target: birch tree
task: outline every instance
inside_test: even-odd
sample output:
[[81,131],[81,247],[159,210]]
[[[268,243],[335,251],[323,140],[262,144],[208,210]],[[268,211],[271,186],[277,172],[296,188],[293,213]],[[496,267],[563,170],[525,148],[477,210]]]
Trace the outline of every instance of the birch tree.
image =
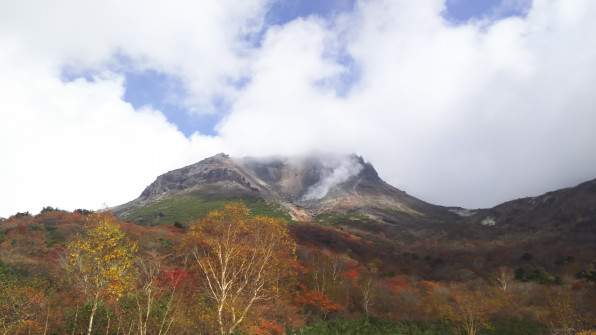
[[117,300],[128,290],[133,287],[135,280],[134,255],[137,250],[136,244],[128,240],[111,214],[104,213],[89,215],[84,234],[78,234],[68,246],[61,262],[75,288],[92,306],[88,325],[87,334],[91,335],[94,317],[100,302],[111,298]]
[[262,216],[250,217],[248,209],[241,203],[229,203],[221,209],[210,212],[207,216],[192,224],[185,237],[183,244],[188,249],[194,261],[194,267],[200,274],[203,292],[211,301],[218,324],[219,331],[223,334],[232,334],[249,317],[252,309],[257,305],[278,296],[284,284],[284,280],[292,276],[296,246],[288,231],[285,221]]

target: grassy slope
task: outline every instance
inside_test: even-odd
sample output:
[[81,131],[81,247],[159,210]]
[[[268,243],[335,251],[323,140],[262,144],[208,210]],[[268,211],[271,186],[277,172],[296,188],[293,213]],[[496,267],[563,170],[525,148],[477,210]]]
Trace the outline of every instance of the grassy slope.
[[209,212],[222,206],[224,203],[232,201],[243,201],[251,211],[251,215],[262,215],[282,218],[291,223],[291,217],[279,208],[274,205],[270,204],[259,198],[254,197],[222,198],[204,197],[193,195],[184,195],[182,196],[175,196],[144,206],[137,208],[127,215],[126,220],[145,225],[163,224],[186,223],[193,222],[204,216]]

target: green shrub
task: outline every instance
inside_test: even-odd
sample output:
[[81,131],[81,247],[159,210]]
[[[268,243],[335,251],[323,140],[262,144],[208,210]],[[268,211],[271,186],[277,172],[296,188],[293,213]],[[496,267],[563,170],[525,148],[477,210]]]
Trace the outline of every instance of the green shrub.
[[398,335],[402,334],[406,335],[426,335],[443,334],[445,335],[452,334],[451,330],[443,324],[439,323],[427,323],[410,321],[395,323],[389,320],[383,319],[359,319],[355,320],[333,320],[315,323],[304,328],[295,330],[288,330],[287,335],[376,335],[393,334]]
[[596,260],[594,260],[582,271],[578,274],[578,277],[589,281],[596,282]]
[[94,211],[85,209],[77,209],[73,212],[81,213],[80,214],[84,215],[88,215],[94,213]]
[[515,279],[523,282],[527,282],[532,281],[541,284],[553,284],[553,283],[557,284],[561,280],[552,279],[546,270],[542,267],[535,266],[537,267],[528,267],[530,268],[522,267],[518,268],[515,272]]
[[47,207],[43,207],[40,213],[40,214],[43,213],[57,211],[61,211],[60,209],[51,207],[52,206],[45,206]]
[[62,242],[64,241],[65,237],[62,233],[58,231],[58,227],[54,225],[45,225],[44,228],[44,232],[45,242],[48,247],[50,247],[57,243]]
[[533,320],[513,318],[508,320],[493,321],[491,324],[493,329],[485,330],[484,329],[483,334],[490,335],[508,335],[512,334],[521,335],[536,335],[547,334],[548,329],[545,325]]

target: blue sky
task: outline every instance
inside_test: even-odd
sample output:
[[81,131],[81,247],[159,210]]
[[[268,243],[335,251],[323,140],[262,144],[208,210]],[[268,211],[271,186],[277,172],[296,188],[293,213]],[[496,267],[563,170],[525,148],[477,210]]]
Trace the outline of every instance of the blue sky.
[[464,23],[472,19],[482,19],[488,17],[495,19],[501,19],[513,16],[524,16],[527,10],[531,5],[531,0],[446,0],[446,10],[444,15],[446,19],[458,23]]
[[136,110],[146,105],[150,105],[164,113],[170,123],[175,124],[180,131],[189,138],[195,131],[207,135],[216,135],[215,127],[225,112],[225,107],[221,106],[217,109],[218,113],[190,113],[184,105],[182,101],[186,94],[184,87],[177,79],[152,70],[148,70],[140,72],[129,72],[125,74],[126,79],[124,100],[132,104]]

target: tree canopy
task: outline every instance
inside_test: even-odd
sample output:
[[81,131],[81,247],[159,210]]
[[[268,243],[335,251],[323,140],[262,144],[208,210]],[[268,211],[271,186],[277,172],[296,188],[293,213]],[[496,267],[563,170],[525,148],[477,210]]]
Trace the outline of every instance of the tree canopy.
[[260,216],[251,217],[246,206],[241,203],[229,203],[219,210],[212,211],[205,217],[192,224],[183,243],[195,261],[195,267],[202,276],[203,292],[213,304],[213,311],[217,318],[220,333],[230,334],[250,315],[251,309],[261,302],[277,298],[283,289],[283,285],[291,282],[295,260],[295,243],[291,236],[284,220]]

